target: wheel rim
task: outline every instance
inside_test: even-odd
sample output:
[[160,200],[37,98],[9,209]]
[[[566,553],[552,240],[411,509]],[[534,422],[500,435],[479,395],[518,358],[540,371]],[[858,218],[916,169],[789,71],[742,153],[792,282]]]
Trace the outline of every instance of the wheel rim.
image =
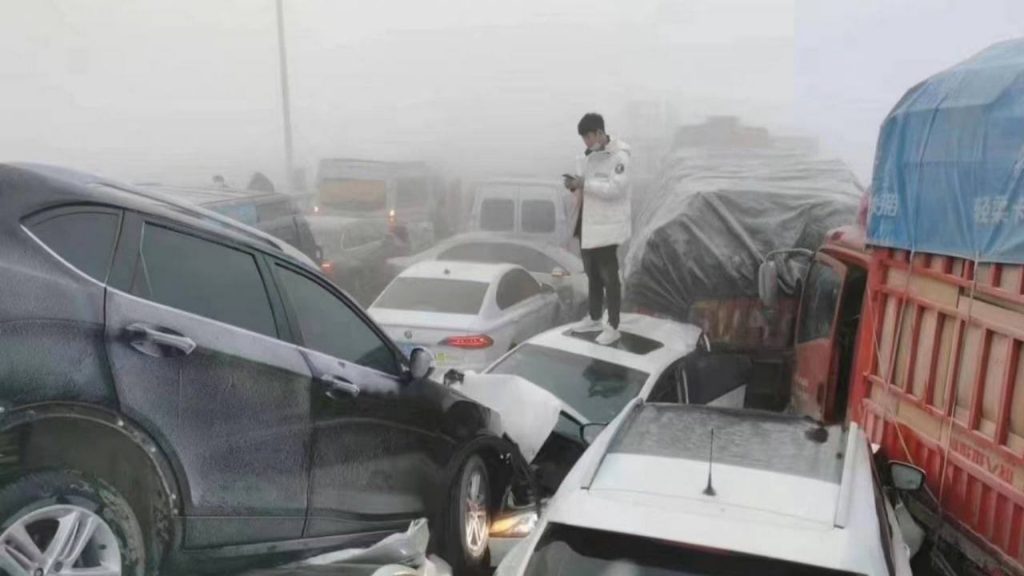
[[464,544],[470,555],[474,557],[481,557],[486,550],[489,534],[488,500],[486,483],[481,470],[477,468],[472,470],[466,482],[463,500],[464,504]]
[[82,507],[71,505],[54,505],[34,511],[18,519],[0,535],[0,567],[15,576],[119,576],[121,572],[121,556],[119,543],[110,527],[100,516]]

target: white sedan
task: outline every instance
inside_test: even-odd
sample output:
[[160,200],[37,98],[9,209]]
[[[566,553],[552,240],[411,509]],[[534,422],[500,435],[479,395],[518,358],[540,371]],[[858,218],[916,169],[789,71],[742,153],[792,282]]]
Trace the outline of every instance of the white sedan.
[[574,575],[682,576],[748,574],[910,576],[910,560],[920,544],[922,531],[908,515],[899,513],[903,506],[900,492],[921,489],[925,473],[905,463],[890,462],[887,486],[879,481],[866,437],[855,424],[824,426],[807,419],[765,412],[664,404],[648,404],[637,398],[601,433],[565,479],[531,534],[507,555],[496,572],[497,576]]
[[512,237],[489,233],[467,233],[450,238],[425,251],[410,256],[392,258],[388,262],[396,273],[416,263],[431,260],[463,261],[485,263],[509,263],[523,267],[540,283],[552,286],[559,296],[565,313],[563,321],[578,320],[584,313],[587,301],[588,283],[581,259],[576,255],[560,246],[547,242]]
[[390,283],[368,310],[371,316],[403,350],[407,351],[419,345],[434,350],[437,367],[441,370],[456,368],[467,370],[480,370],[520,343],[558,323],[561,313],[558,297],[550,286],[543,285],[521,267],[509,264],[488,264],[442,261],[426,261],[409,267]]

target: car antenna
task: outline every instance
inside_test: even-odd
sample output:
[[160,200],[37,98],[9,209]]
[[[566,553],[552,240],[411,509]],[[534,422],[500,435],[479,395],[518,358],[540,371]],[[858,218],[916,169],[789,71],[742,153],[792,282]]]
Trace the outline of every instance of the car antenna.
[[713,487],[712,480],[713,451],[714,437],[714,431],[713,427],[710,431],[709,457],[708,466],[708,475],[706,488],[703,490],[703,494],[709,496],[716,496],[716,492]]

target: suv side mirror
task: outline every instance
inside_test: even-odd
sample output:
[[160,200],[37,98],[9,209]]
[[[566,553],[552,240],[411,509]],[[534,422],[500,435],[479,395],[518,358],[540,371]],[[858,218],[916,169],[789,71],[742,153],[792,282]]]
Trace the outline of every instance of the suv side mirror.
[[924,484],[926,477],[926,473],[920,468],[904,462],[895,461],[889,463],[889,470],[892,486],[898,490],[912,492],[921,489]]
[[435,361],[433,353],[426,348],[416,347],[410,352],[410,374],[413,380],[419,380],[428,377],[433,370]]
[[775,308],[778,298],[778,270],[775,262],[769,261],[765,261],[759,266],[758,275],[758,289],[760,298],[763,304],[767,308]]
[[552,270],[551,275],[554,281],[561,281],[569,277],[569,273],[564,269],[560,267],[556,267]]
[[598,423],[592,422],[580,426],[580,439],[587,445],[593,444],[593,442],[607,426],[607,423]]

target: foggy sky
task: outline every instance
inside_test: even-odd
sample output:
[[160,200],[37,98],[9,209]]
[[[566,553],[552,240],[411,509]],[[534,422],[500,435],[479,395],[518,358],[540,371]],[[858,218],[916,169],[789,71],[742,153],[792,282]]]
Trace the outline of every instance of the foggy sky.
[[[962,59],[995,40],[1023,33],[1024,3],[1014,0],[640,0],[630,2],[585,0],[381,0],[377,1],[285,0],[296,158],[311,181],[318,158],[338,156],[434,160],[459,171],[481,174],[558,174],[580,147],[574,124],[585,110],[603,111],[611,132],[637,139],[710,114],[732,113],[776,129],[819,135],[827,149],[845,158],[867,179],[878,123],[902,92],[926,75]],[[0,5],[0,159],[54,162],[134,181],[205,182],[216,172],[238,185],[255,169],[279,179],[283,170],[275,11],[273,0],[81,0],[8,2]]]

